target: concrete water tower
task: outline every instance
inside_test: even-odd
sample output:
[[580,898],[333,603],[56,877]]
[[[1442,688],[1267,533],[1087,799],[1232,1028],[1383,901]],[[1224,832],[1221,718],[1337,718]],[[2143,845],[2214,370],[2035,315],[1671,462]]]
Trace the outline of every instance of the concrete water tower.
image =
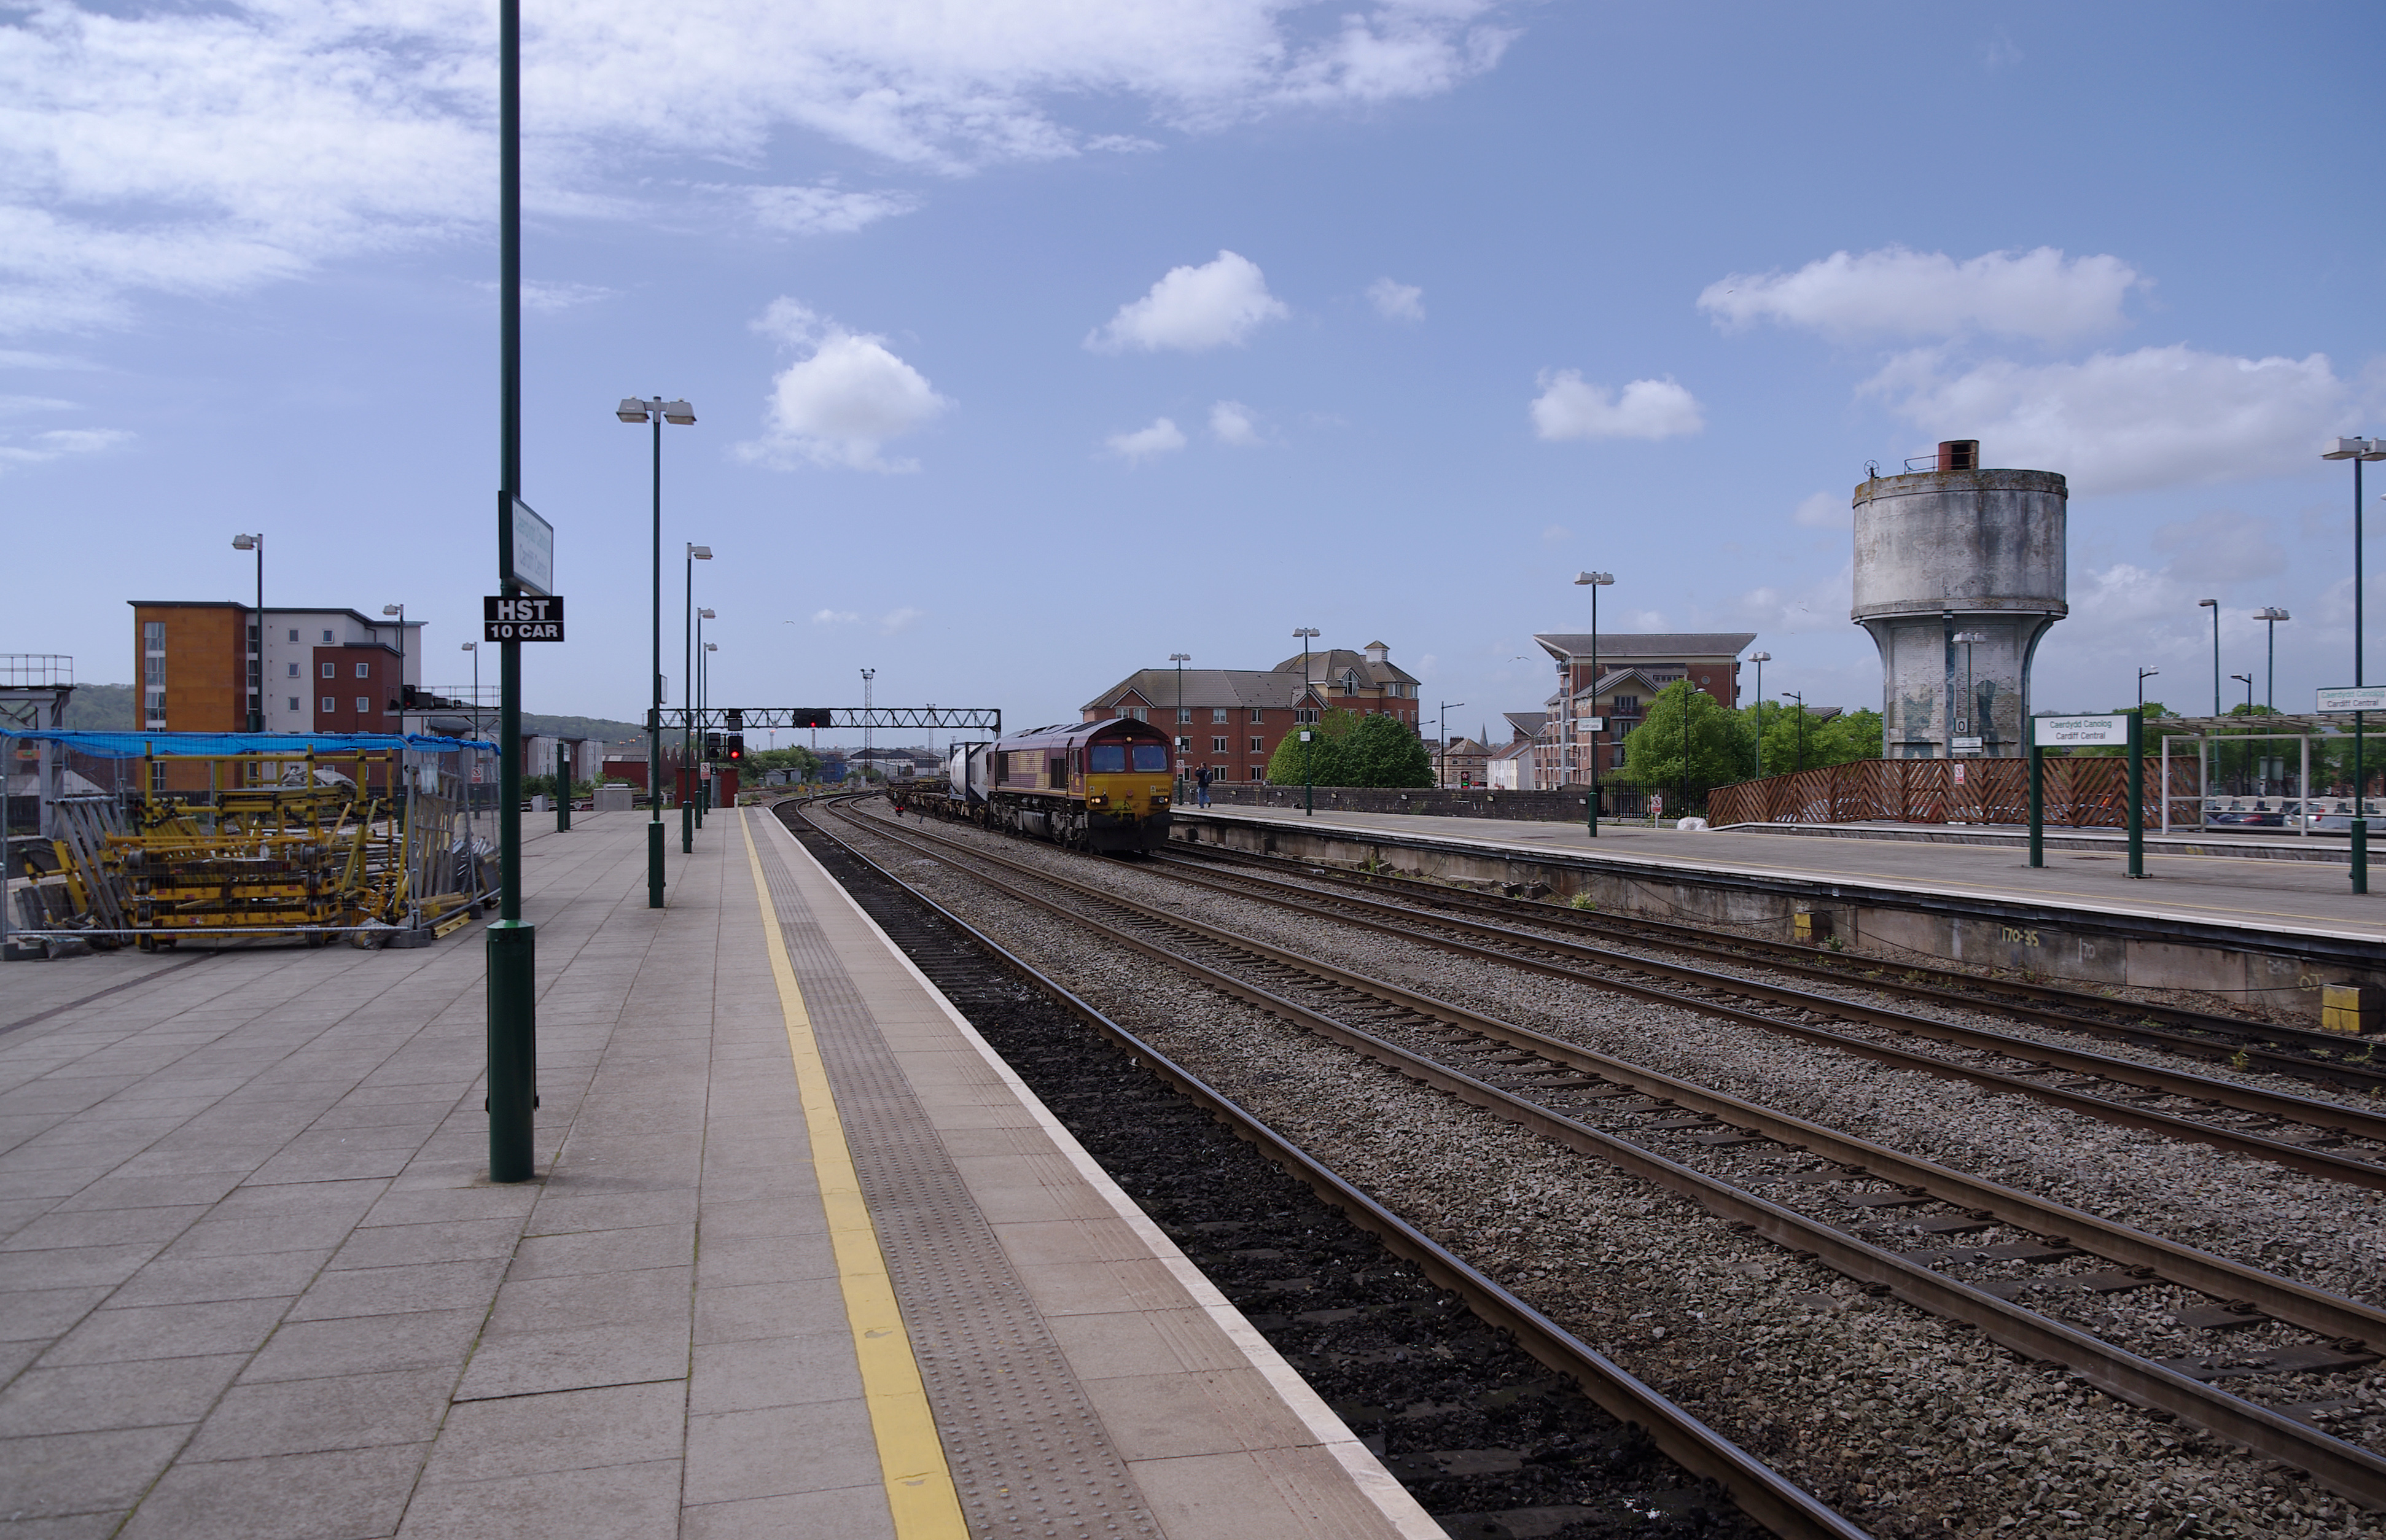
[[1978,441],[1941,442],[1935,469],[1870,479],[1854,489],[1853,618],[1877,642],[1884,672],[1884,756],[1892,758],[2018,755],[2029,709],[2029,670],[2036,647],[2051,625],[2066,615],[2066,482],[2061,474],[2036,470],[1979,469]]

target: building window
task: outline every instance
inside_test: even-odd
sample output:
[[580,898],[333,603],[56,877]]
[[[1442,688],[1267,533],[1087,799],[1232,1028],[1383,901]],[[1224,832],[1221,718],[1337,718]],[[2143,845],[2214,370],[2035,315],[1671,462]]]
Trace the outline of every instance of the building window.
[[371,675],[371,665],[368,662],[360,662],[355,665],[355,677],[358,679],[370,679]]
[[320,696],[320,708],[321,712],[328,715],[336,711],[335,697],[329,695]]
[[335,677],[335,666],[330,662],[325,662],[320,665],[321,677],[328,680]]
[[1265,752],[1263,736],[1253,735],[1250,741],[1250,752],[1257,754]]
[[370,698],[365,696],[355,697],[357,711],[361,714],[370,712]]
[[1228,741],[1226,737],[1221,736],[1212,736],[1212,753],[1224,753],[1228,751]]

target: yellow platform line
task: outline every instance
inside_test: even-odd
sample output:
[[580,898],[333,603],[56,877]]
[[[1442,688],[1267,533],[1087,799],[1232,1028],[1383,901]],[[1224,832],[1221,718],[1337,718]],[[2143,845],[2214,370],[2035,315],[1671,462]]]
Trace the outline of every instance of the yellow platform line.
[[898,1540],[965,1540],[967,1530],[917,1364],[863,1196],[801,991],[779,924],[750,825],[738,811],[809,1133],[812,1158]]

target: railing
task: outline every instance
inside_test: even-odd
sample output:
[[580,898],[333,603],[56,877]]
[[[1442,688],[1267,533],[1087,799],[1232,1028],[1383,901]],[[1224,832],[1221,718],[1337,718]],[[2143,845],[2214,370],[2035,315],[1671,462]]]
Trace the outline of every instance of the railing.
[[[1860,760],[1716,788],[1708,795],[1709,819],[1714,825],[1757,823],[1825,824],[1866,821],[2020,825],[2028,821],[2028,760],[2016,757],[1973,759]],[[2063,827],[2122,827],[2126,821],[2128,766],[2119,757],[2046,758],[2042,792],[2046,824]],[[2161,761],[2148,757],[2145,761],[2144,827],[2160,825]],[[2173,798],[2198,796],[2193,765],[2174,767]]]

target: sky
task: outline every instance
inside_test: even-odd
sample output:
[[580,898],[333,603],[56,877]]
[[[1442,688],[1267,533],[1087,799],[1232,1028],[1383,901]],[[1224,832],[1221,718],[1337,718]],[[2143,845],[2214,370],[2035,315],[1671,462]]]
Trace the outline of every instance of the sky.
[[[2215,597],[2224,672],[2268,678],[2257,607],[2279,605],[2275,698],[2286,709],[2352,678],[2352,470],[2317,457],[2336,433],[2386,434],[2386,330],[2376,149],[2386,138],[2386,38],[2362,6],[1516,5],[1486,0],[980,0],[525,4],[524,497],[554,524],[570,641],[525,648],[529,709],[635,718],[651,648],[652,435],[615,418],[622,395],[685,397],[699,421],[663,429],[664,670],[678,696],[689,541],[721,705],[858,705],[865,668],[879,704],[998,706],[1013,726],[1056,720],[1138,667],[1271,668],[1314,625],[1324,646],[1385,642],[1456,732],[1540,705],[1552,673],[1532,633],[1589,629],[1578,569],[1609,570],[1600,629],[1751,631],[1768,692],[1877,707],[1877,656],[1848,617],[1853,486],[1949,437],[1981,440],[1983,461],[2069,477],[2069,615],[2038,653],[2036,703],[2085,710],[2128,702],[2140,666],[2173,709],[2208,709]],[[132,678],[132,599],[247,599],[255,575],[233,533],[265,533],[267,602],[421,618],[430,684],[468,682],[481,595],[494,591],[497,421],[495,8],[463,0],[85,6],[51,0],[0,14],[0,498],[17,538],[0,651],[69,653],[90,682]]]

